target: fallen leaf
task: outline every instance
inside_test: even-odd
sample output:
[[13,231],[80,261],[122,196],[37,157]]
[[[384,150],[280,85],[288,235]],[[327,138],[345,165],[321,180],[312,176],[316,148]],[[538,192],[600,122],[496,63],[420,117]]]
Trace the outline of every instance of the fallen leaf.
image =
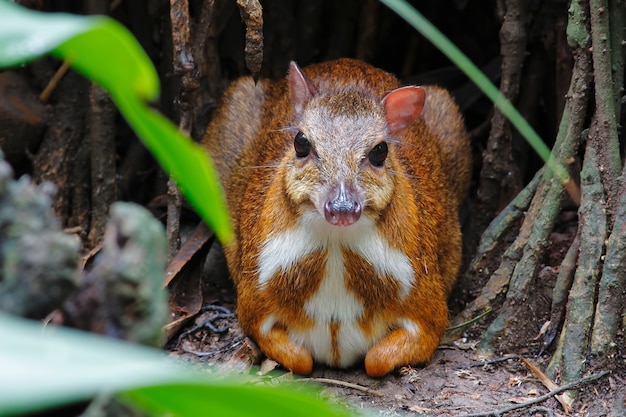
[[409,411],[410,411],[422,414],[423,413],[431,413],[433,410],[429,408],[422,407],[418,405],[414,405],[410,407],[409,406]]
[[270,372],[277,368],[279,365],[277,362],[270,359],[265,359],[261,364],[260,369],[257,373],[257,375],[262,376],[266,375]]

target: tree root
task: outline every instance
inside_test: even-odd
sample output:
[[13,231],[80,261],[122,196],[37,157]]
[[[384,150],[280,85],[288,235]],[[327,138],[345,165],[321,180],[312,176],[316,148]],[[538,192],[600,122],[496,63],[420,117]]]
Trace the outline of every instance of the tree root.
[[[617,125],[621,103],[615,99],[623,94],[624,40],[623,22],[626,11],[623,4],[612,0],[573,0],[569,5],[568,42],[573,48],[574,66],[566,103],[551,158],[573,171],[573,162],[580,146],[586,124],[587,107],[591,97],[589,85],[595,85],[595,110],[589,131],[581,174],[581,188],[571,192],[567,184],[560,184],[550,171],[546,170],[532,182],[486,230],[468,274],[476,274],[488,264],[502,238],[520,218],[528,206],[517,237],[507,250],[483,291],[455,320],[453,324],[464,321],[489,307],[506,292],[503,306],[481,339],[477,349],[487,356],[493,356],[496,343],[504,334],[513,334],[521,311],[532,298],[534,279],[560,210],[565,186],[574,202],[580,202],[577,234],[561,263],[553,293],[550,322],[542,350],[550,346],[559,333],[559,339],[547,373],[551,377],[562,375],[562,382],[578,381],[590,365],[598,367],[613,366],[618,353],[617,336],[624,323],[626,268],[626,168],[621,165]],[[478,415],[493,415],[505,413],[513,409]]]
[[595,146],[589,141],[581,175],[582,194],[583,198],[579,213],[580,253],[572,287],[569,293],[566,317],[564,328],[563,347],[563,381],[571,381],[579,377],[583,373],[593,318],[596,287],[601,269],[601,258],[607,233],[606,226],[606,202],[601,179]]
[[[453,323],[464,321],[482,309],[490,307],[498,295],[506,290],[506,299],[501,310],[481,339],[478,350],[489,357],[493,354],[494,342],[515,322],[519,309],[524,307],[530,297],[530,291],[539,263],[549,242],[549,237],[561,208],[565,184],[560,184],[549,170],[545,170],[542,174],[516,240],[509,246],[498,267],[479,297],[466,308]],[[579,45],[573,52],[575,61],[566,103],[553,151],[552,156],[558,163],[571,168],[581,141],[589,97],[588,90],[591,71],[591,61],[588,49],[588,34],[575,25],[584,23],[571,18],[567,33],[571,35],[570,44]],[[497,217],[487,231],[496,230],[503,227],[497,224],[503,221],[505,215]],[[483,253],[479,251],[474,265],[482,261],[488,251]],[[481,245],[481,249],[491,246],[491,238]],[[528,199],[527,191],[535,187],[529,187],[523,191],[523,199]],[[578,191],[571,194],[574,200],[578,200]]]
[[518,309],[523,307],[528,298],[529,290],[539,262],[549,242],[549,235],[553,228],[557,216],[560,211],[563,188],[558,182],[551,180],[547,183],[543,181],[534,197],[517,239],[512,246],[519,248],[519,259],[504,259],[498,271],[502,269],[511,274],[505,302],[500,312],[491,324],[483,336],[478,346],[478,350],[484,355],[489,356],[493,355],[494,342],[516,318]]
[[[175,110],[179,118],[179,129],[186,135],[190,136],[194,117],[193,106],[196,92],[199,88],[198,73],[190,47],[191,39],[190,29],[191,27],[188,1],[170,1],[170,13],[172,41],[172,65],[175,73],[180,77],[181,83],[180,92],[175,101],[179,105]],[[168,259],[173,259],[181,244],[180,231],[180,220],[182,205],[182,196],[174,181],[170,178],[167,184],[167,194],[168,198],[166,231],[168,239]]]
[[603,355],[607,356],[614,352],[616,347],[617,333],[625,306],[625,298],[624,291],[626,287],[626,245],[626,183],[624,183],[625,173],[621,177],[622,188],[617,206],[616,219],[610,236],[606,245],[606,254],[600,282],[591,342],[591,353],[596,356]]
[[550,326],[546,332],[543,344],[544,349],[550,346],[561,328],[565,318],[566,306],[570,290],[572,285],[577,264],[578,256],[580,248],[580,238],[578,233],[570,246],[560,266],[556,282],[553,290],[550,320]]
[[[471,217],[469,227],[469,235],[472,240],[485,229],[497,211],[498,205],[509,202],[522,187],[521,176],[518,167],[514,161],[513,150],[513,135],[511,125],[504,115],[496,107],[491,122],[491,128],[487,144],[484,153],[476,204],[478,209]],[[527,2],[512,0],[504,0],[499,3],[499,12],[502,22],[500,33],[502,69],[500,89],[504,97],[511,102],[516,102],[518,97],[527,41],[527,21],[528,7]]]
[[620,111],[620,104],[615,98],[622,95],[623,76],[615,73],[612,60],[619,70],[623,72],[623,30],[616,30],[619,34],[610,36],[609,26],[622,24],[625,12],[624,5],[611,2],[609,11],[609,1],[591,1],[587,17],[591,23],[596,107],[590,130],[581,178],[583,193],[583,202],[579,211],[580,253],[572,287],[569,293],[566,317],[557,349],[548,369],[554,375],[560,369],[564,381],[571,381],[579,377],[590,364],[589,353],[601,362],[594,365],[610,365],[617,346],[617,335],[624,309],[624,289],[626,277],[623,272],[626,265],[626,240],[624,219],[626,215],[626,188],[623,182],[624,176],[621,165],[616,118]]
[[116,179],[116,167],[115,120],[117,111],[110,96],[98,85],[91,83],[89,90],[89,108],[87,112],[87,121],[88,131],[87,140],[89,148],[89,153],[91,194],[90,198],[91,204],[91,210],[87,212],[90,218],[87,244],[89,248],[95,247],[102,239],[108,219],[109,208],[118,198]]
[[[604,187],[606,191],[610,218],[617,201],[617,181],[621,171],[621,163],[618,134],[617,121],[619,107],[616,101],[617,92],[615,89],[612,70],[612,49],[621,50],[621,44],[611,46],[611,41],[616,41],[610,37],[610,14],[608,6],[608,0],[589,0],[592,43],[593,68],[595,91],[595,112],[596,126],[593,137],[602,138],[602,146],[606,152],[598,152],[598,161],[603,168],[601,176]],[[618,9],[622,11],[624,7],[622,4]],[[615,32],[624,31],[620,29]]]
[[[525,213],[536,190],[543,171],[539,171],[531,181],[492,222],[482,235],[477,253],[468,271],[468,276],[475,276],[479,274],[488,274],[489,272],[486,262],[492,255],[495,249],[502,244],[505,236],[519,221]],[[492,304],[500,294],[506,291],[510,276],[509,272],[515,263],[519,261],[520,246],[526,243],[516,240],[503,255],[503,259],[508,261],[507,265],[501,267],[493,273],[479,296],[475,299],[459,314],[454,319],[443,341],[450,341],[458,338],[463,329],[463,323],[470,321],[474,317],[490,309]]]

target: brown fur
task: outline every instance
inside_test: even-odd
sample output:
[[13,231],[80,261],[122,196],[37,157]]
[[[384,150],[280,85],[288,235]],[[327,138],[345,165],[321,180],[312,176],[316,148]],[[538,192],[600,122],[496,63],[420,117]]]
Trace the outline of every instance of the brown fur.
[[[268,236],[294,227],[305,210],[310,210],[338,174],[354,189],[368,195],[363,214],[374,220],[378,231],[390,246],[407,255],[415,273],[413,286],[405,299],[399,296],[400,286],[392,276],[377,276],[371,265],[357,254],[344,249],[345,287],[363,304],[365,311],[358,324],[366,335],[379,323],[391,323],[399,317],[407,317],[419,325],[420,333],[416,336],[401,328],[393,328],[368,351],[365,360],[366,371],[373,376],[382,376],[397,366],[428,361],[444,332],[448,322],[446,298],[455,282],[461,261],[461,239],[458,211],[468,191],[470,172],[470,148],[460,113],[447,92],[439,87],[425,87],[426,99],[422,116],[389,140],[389,154],[383,170],[368,167],[361,152],[388,138],[380,137],[384,127],[384,109],[380,104],[385,94],[401,86],[395,77],[359,61],[343,59],[305,67],[303,73],[317,89],[317,93],[306,105],[317,109],[307,115],[315,120],[302,120],[299,110],[294,111],[288,80],[255,82],[249,77],[241,78],[229,88],[206,133],[203,142],[216,163],[224,186],[235,232],[235,240],[225,248],[228,265],[238,290],[238,314],[242,328],[257,341],[266,354],[298,373],[310,373],[314,362],[309,351],[290,340],[287,329],[304,331],[314,324],[315,318],[307,317],[302,306],[318,289],[324,275],[325,251],[308,254],[289,269],[275,274],[262,289],[258,284],[258,260],[261,249]],[[339,114],[360,120],[354,125],[363,129],[350,138],[338,137],[327,139],[325,121]],[[294,158],[293,139],[300,126],[305,126],[320,163]],[[270,314],[278,320],[266,335],[259,328]],[[330,326],[333,335],[337,334],[340,324],[333,321]],[[336,338],[332,356],[337,354]]]

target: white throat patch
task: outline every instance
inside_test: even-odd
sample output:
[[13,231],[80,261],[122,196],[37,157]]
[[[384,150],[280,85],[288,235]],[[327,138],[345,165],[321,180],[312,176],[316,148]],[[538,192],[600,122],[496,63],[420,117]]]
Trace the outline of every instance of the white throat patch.
[[[315,327],[305,332],[289,332],[294,341],[302,344],[309,349],[315,359],[332,365],[347,366],[362,357],[373,344],[389,330],[389,324],[375,322],[373,334],[365,336],[358,323],[358,319],[363,316],[364,305],[346,288],[344,276],[345,270],[342,247],[361,256],[372,265],[377,274],[392,276],[400,285],[400,297],[406,297],[414,284],[414,271],[409,258],[403,253],[389,246],[385,238],[377,231],[374,222],[363,214],[358,222],[348,227],[331,226],[317,211],[312,210],[302,215],[296,227],[271,235],[262,247],[258,261],[258,286],[262,290],[278,271],[287,271],[303,257],[316,251],[323,251],[327,253],[324,277],[317,292],[308,299],[303,307],[307,315],[315,320]],[[341,363],[333,364],[332,337],[329,325],[332,321],[339,324],[336,342]],[[270,323],[266,323],[266,327],[271,327]]]
[[327,249],[334,247],[348,249],[360,255],[372,265],[377,273],[394,277],[399,283],[402,290],[401,296],[406,296],[414,283],[414,272],[410,260],[405,254],[394,248],[390,247],[385,238],[379,234],[373,221],[366,216],[362,216],[357,223],[347,227],[341,227],[330,225],[317,211],[311,210],[302,215],[296,227],[288,230],[272,234],[264,244],[260,253],[258,263],[259,270],[258,283],[261,288],[278,272],[287,270],[303,257],[315,251]]

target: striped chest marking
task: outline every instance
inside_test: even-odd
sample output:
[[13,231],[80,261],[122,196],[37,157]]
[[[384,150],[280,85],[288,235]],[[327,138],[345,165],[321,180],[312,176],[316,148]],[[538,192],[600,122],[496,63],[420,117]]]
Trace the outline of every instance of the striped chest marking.
[[[373,322],[371,333],[366,335],[357,322],[364,315],[364,306],[345,285],[343,249],[347,249],[359,255],[371,265],[377,274],[392,276],[400,285],[400,297],[407,296],[414,283],[414,273],[410,260],[405,254],[390,246],[378,232],[374,223],[364,215],[356,224],[349,227],[338,227],[330,225],[316,212],[309,212],[302,216],[297,226],[292,229],[274,234],[265,243],[259,256],[258,265],[259,269],[258,284],[261,291],[277,272],[287,271],[303,257],[316,251],[325,251],[327,255],[324,267],[324,276],[316,293],[307,299],[303,307],[306,315],[314,319],[315,325],[305,331],[297,332],[287,327],[292,339],[306,347],[317,361],[337,366],[349,366],[365,354],[373,344],[387,332],[390,326],[403,327],[412,332],[416,330],[414,324],[405,319],[400,319],[395,323]],[[271,314],[262,324],[261,332],[268,333],[279,318]]]

